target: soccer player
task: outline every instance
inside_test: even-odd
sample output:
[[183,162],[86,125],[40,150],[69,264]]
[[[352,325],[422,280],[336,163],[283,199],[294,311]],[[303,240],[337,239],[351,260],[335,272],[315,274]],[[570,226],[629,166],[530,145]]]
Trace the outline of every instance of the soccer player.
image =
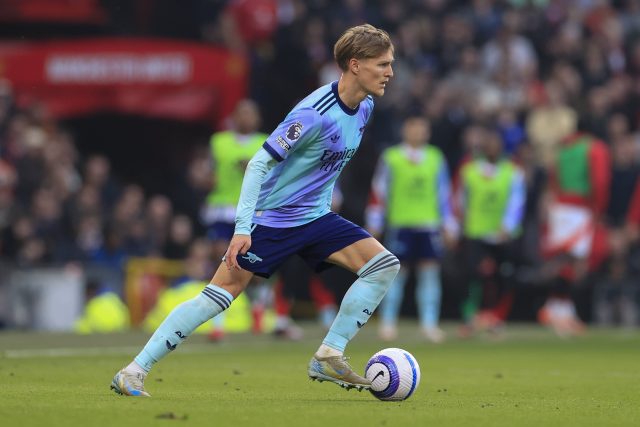
[[[402,129],[403,143],[384,150],[374,174],[369,205],[367,209],[367,229],[375,236],[380,235],[386,225],[386,244],[402,262],[411,262],[416,270],[416,298],[421,328],[425,339],[437,343],[443,341],[445,334],[438,326],[441,297],[439,262],[443,250],[441,240],[453,243],[458,235],[458,225],[452,212],[450,201],[450,181],[446,161],[438,148],[427,144],[430,134],[430,121],[416,115],[405,120]],[[397,322],[409,270],[404,264],[382,302],[380,309],[380,339],[391,341],[397,337]]]
[[367,321],[382,299],[400,268],[399,260],[363,229],[330,211],[331,195],[339,174],[356,152],[373,108],[373,96],[382,96],[393,73],[394,48],[387,32],[366,24],[347,29],[334,45],[334,56],[343,73],[339,80],[321,87],[297,104],[270,136],[247,166],[236,216],[235,233],[225,254],[224,261],[200,295],[176,307],[163,322],[133,361],[114,376],[111,387],[117,393],[133,396],[149,396],[144,387],[144,379],[155,363],[172,351],[201,324],[225,310],[245,288],[254,274],[263,277],[269,277],[287,257],[297,254],[318,271],[335,263],[359,275],[344,296],[335,320],[322,343],[309,362],[308,373],[310,379],[333,382],[345,388],[370,389],[371,382],[354,372],[343,355],[346,346]]
[[[459,171],[459,185],[457,196],[460,205],[464,255],[468,269],[464,295],[465,299],[461,308],[464,323],[460,331],[461,337],[466,337],[473,333],[475,325],[493,332],[498,332],[506,319],[511,305],[511,292],[510,281],[506,279],[504,271],[514,270],[508,267],[513,264],[516,239],[520,232],[526,194],[523,173],[515,163],[504,156],[502,139],[496,128],[486,127],[481,130],[482,139],[480,155],[464,164]],[[485,310],[476,314],[477,307],[482,302]]]

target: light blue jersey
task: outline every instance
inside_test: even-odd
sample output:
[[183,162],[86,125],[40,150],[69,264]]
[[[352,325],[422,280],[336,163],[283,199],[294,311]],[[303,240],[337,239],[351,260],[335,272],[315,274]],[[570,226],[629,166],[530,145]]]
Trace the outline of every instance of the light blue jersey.
[[318,89],[301,101],[287,116],[264,143],[263,147],[278,163],[267,175],[262,185],[252,223],[279,228],[300,226],[314,220],[330,212],[332,194],[335,183],[340,173],[355,154],[360,143],[365,126],[371,115],[374,103],[372,97],[368,96],[353,110],[342,102],[338,95],[338,82],[333,82]]

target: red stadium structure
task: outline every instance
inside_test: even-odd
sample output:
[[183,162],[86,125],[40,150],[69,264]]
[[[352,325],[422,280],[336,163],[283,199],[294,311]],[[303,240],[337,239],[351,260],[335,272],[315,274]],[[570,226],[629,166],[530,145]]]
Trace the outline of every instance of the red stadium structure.
[[162,39],[96,38],[69,41],[21,42],[0,44],[0,77],[10,81],[16,94],[18,106],[28,105],[32,100],[43,104],[52,116],[61,119],[100,112],[112,112],[178,120],[205,122],[215,128],[231,112],[237,101],[245,96],[248,68],[244,57],[221,49],[202,44]]

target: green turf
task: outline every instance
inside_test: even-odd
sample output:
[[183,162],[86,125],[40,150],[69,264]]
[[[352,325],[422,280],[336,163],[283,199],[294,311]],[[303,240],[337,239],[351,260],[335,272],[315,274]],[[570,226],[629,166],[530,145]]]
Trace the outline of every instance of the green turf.
[[224,344],[210,345],[200,336],[192,337],[177,352],[161,362],[147,379],[147,390],[154,396],[150,399],[126,398],[112,394],[107,388],[112,376],[146,339],[145,335],[135,334],[82,337],[59,335],[0,333],[0,419],[3,426],[156,426],[169,425],[198,426],[475,426],[640,426],[640,334],[621,331],[592,331],[585,338],[562,340],[539,328],[512,326],[502,341],[480,338],[464,341],[452,339],[440,346],[420,342],[417,330],[410,325],[403,328],[403,338],[392,345],[386,345],[376,340],[374,327],[365,328],[349,347],[353,365],[361,369],[370,355],[383,347],[400,345],[414,354],[422,368],[422,382],[413,397],[402,403],[379,402],[367,392],[346,391],[332,384],[312,382],[306,378],[306,362],[321,339],[321,332],[311,326],[304,341],[296,343],[274,341],[270,337],[232,336]]

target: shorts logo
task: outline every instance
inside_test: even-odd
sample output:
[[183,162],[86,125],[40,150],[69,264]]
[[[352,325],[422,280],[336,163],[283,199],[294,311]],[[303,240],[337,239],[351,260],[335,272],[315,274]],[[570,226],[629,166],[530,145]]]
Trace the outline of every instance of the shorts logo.
[[288,127],[286,134],[286,138],[290,141],[294,141],[298,140],[301,135],[302,130],[303,126],[300,122],[296,122]]
[[257,263],[255,262],[260,262],[264,261],[258,256],[251,252],[247,252],[246,256],[242,256],[242,258],[247,260],[252,264]]
[[290,144],[288,144],[282,136],[278,136],[276,139],[276,140],[280,146],[284,149],[285,153],[289,151],[291,147]]

